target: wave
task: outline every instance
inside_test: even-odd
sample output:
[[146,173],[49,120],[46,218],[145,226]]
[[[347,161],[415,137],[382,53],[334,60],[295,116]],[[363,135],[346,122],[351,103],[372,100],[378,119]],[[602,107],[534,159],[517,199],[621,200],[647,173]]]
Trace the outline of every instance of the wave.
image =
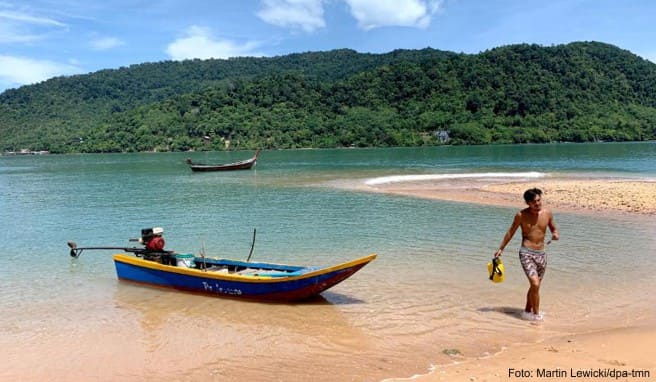
[[391,183],[436,180],[463,179],[473,179],[496,178],[529,178],[531,179],[544,177],[547,174],[539,172],[488,172],[484,173],[465,173],[443,174],[425,174],[403,175],[395,175],[372,178],[365,181],[365,185],[377,185]]

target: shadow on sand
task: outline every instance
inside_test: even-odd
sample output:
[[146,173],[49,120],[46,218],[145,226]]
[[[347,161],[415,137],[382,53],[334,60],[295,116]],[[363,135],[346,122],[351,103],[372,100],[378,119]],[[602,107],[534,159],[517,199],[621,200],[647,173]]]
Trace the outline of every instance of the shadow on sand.
[[523,311],[523,309],[514,307],[483,307],[478,309],[478,311],[483,312],[493,312],[502,313],[517,319],[521,320],[521,315]]

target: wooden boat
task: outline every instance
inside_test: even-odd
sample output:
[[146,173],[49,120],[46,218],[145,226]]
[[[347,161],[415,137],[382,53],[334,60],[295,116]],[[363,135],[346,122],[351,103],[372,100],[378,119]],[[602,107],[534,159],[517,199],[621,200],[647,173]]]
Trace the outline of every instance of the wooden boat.
[[78,248],[75,242],[69,242],[71,256],[77,258],[85,250],[123,250],[125,253],[117,253],[113,257],[118,278],[126,281],[222,297],[232,297],[263,301],[288,302],[303,300],[319,294],[343,281],[375,259],[377,255],[373,254],[347,262],[327,267],[288,265],[249,261],[252,254],[253,245],[247,261],[242,261],[198,256],[191,254],[181,254],[171,251],[149,251],[144,248],[108,247],[90,247]]
[[211,164],[195,163],[189,158],[185,161],[190,167],[192,171],[197,172],[222,171],[241,170],[245,170],[250,169],[256,164],[258,156],[259,156],[260,150],[257,150],[253,157],[248,159],[236,162],[231,163],[217,164]]
[[300,266],[210,258],[182,254],[171,254],[172,262],[150,260],[146,258],[120,253],[113,256],[118,278],[127,281],[216,296],[232,297],[263,301],[288,302],[303,300],[321,293],[346,279],[377,257],[375,254],[325,268],[306,266]]

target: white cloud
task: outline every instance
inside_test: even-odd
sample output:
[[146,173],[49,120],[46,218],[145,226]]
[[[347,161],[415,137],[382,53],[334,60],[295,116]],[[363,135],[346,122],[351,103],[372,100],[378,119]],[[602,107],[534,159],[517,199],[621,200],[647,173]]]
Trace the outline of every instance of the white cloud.
[[8,11],[0,11],[0,19],[6,20],[10,22],[17,22],[23,24],[41,25],[61,27],[66,27],[66,24],[60,22],[56,20],[49,18],[33,16],[25,13],[16,12]]
[[77,66],[67,64],[63,64],[45,60],[36,60],[29,58],[4,55],[0,55],[0,83],[7,83],[11,85],[25,85],[32,84],[46,80],[55,76],[75,74],[83,71]]
[[18,43],[29,43],[47,38],[44,34],[52,30],[60,30],[69,27],[65,24],[50,18],[34,16],[26,13],[0,10],[0,43],[7,43],[11,44]]
[[201,59],[216,58],[226,58],[242,56],[262,56],[262,54],[255,51],[258,44],[250,42],[240,45],[229,40],[215,39],[212,34],[209,28],[197,26],[192,26],[188,28],[185,36],[178,39],[168,45],[166,51],[173,60],[180,60],[197,58]]
[[391,26],[400,26],[426,28],[429,26],[432,16],[438,11],[441,4],[441,0],[343,0],[349,5],[352,15],[358,22],[359,27],[365,30],[369,30],[375,28]]
[[[429,26],[432,16],[439,10],[443,0],[343,0],[348,6],[352,15],[357,21],[360,28],[366,30],[383,27],[398,26],[425,28]],[[262,0],[262,8],[256,15],[265,22],[278,26],[294,28],[299,28],[307,32],[312,32],[317,29],[326,27],[323,4],[331,0]]]
[[325,27],[325,22],[323,16],[323,11],[322,0],[263,0],[262,3],[263,8],[256,15],[265,22],[278,26],[284,27],[299,28],[306,32],[310,32]]
[[105,37],[103,38],[98,38],[91,41],[91,45],[93,49],[98,50],[108,50],[125,44],[123,41],[117,38],[111,37]]

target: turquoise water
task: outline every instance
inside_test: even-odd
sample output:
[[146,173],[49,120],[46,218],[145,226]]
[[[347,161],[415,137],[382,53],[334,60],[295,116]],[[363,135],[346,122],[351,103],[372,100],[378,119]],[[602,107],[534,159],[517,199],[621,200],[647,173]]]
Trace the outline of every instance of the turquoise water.
[[[30,381],[59,370],[57,364],[75,355],[80,363],[106,360],[94,369],[80,366],[77,376],[111,380],[120,367],[123,380],[155,380],[164,374],[176,380],[240,380],[246,367],[251,378],[277,374],[283,366],[298,376],[288,380],[378,380],[424,372],[433,364],[451,361],[441,350],[458,347],[468,357],[517,343],[535,341],[550,335],[629,325],[653,313],[655,298],[637,294],[635,290],[653,290],[656,221],[648,216],[567,213],[555,211],[562,239],[549,247],[550,263],[541,302],[549,318],[538,330],[513,316],[523,306],[526,283],[514,256],[506,254],[507,282],[494,286],[485,279],[486,264],[511,221],[516,209],[402,197],[349,190],[344,184],[358,184],[383,176],[487,173],[520,174],[528,172],[573,177],[656,179],[656,142],[615,144],[572,144],[394,149],[263,151],[254,170],[223,173],[192,173],[183,162],[188,157],[204,162],[227,162],[247,158],[251,152],[173,153],[0,157],[0,258],[5,266],[0,267],[0,356],[14,366],[0,373],[0,378],[21,375]],[[86,252],[77,260],[69,258],[66,243],[70,239],[82,246],[123,246],[147,227],[164,226],[167,248],[183,252],[205,251],[208,255],[246,259],[254,229],[258,229],[253,259],[313,265],[328,265],[376,252],[380,257],[359,273],[310,304],[282,306],[207,298],[117,282],[109,252]],[[22,369],[22,365],[53,355],[60,354],[38,369]]]

